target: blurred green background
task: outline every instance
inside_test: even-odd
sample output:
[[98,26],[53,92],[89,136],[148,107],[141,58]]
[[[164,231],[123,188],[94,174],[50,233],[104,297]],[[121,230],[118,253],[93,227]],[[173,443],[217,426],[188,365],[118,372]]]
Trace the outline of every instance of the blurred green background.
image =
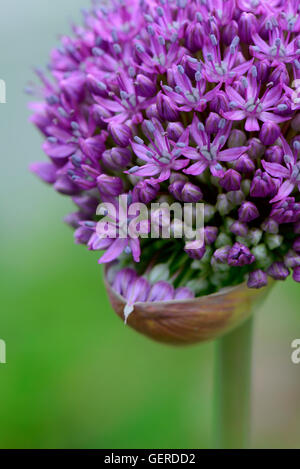
[[[7,83],[7,104],[0,104],[1,196],[1,232],[0,282],[1,294],[0,337],[7,343],[7,365],[0,365],[0,448],[206,448],[212,445],[211,435],[214,343],[178,349],[153,343],[125,327],[114,314],[107,300],[96,256],[73,244],[72,231],[60,221],[71,209],[71,203],[35,179],[27,170],[29,162],[43,159],[40,136],[28,121],[27,98],[23,92],[26,83],[33,78],[32,66],[46,66],[50,48],[57,44],[58,33],[68,33],[70,20],[80,20],[80,7],[89,7],[89,0],[1,0],[0,31],[1,40],[0,77]],[[254,410],[253,447],[300,448],[300,366],[291,364],[291,341],[300,336],[299,286],[290,281],[277,286],[257,316],[255,342],[253,399]]]

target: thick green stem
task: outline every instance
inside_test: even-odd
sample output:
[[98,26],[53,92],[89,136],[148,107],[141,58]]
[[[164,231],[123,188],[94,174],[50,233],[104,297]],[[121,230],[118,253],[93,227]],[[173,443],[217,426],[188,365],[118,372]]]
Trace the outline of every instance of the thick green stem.
[[251,373],[252,330],[253,322],[252,318],[237,329],[217,341],[216,348],[216,369],[215,392],[215,434],[216,448],[221,449],[243,449],[249,447],[250,420]]

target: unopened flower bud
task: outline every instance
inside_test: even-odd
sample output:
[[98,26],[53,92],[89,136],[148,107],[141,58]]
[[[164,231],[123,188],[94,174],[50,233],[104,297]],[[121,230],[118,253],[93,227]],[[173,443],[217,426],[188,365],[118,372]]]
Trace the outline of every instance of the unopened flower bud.
[[122,147],[124,147],[128,146],[129,142],[132,137],[132,133],[130,127],[129,127],[125,124],[110,123],[108,127],[109,131],[112,136],[112,137],[116,144]]
[[155,199],[159,191],[160,186],[154,182],[149,181],[145,180],[142,180],[137,183],[134,187],[133,192],[133,197],[134,201],[139,202],[143,202],[141,203],[147,204]]
[[263,60],[256,63],[257,73],[257,78],[259,82],[267,82],[269,75],[269,71],[270,69],[268,60]]
[[119,196],[123,191],[123,184],[122,180],[118,177],[115,177],[104,174],[101,174],[97,179],[97,183],[99,191],[101,196],[104,197],[108,196],[113,197]]
[[157,110],[160,117],[162,119],[169,122],[173,122],[178,121],[179,117],[179,113],[176,107],[168,96],[165,95],[161,92],[159,92],[156,103],[157,107]]
[[246,224],[238,221],[235,221],[235,222],[231,224],[230,229],[231,232],[237,236],[244,237],[246,237],[248,233],[248,228]]
[[210,134],[214,134],[218,132],[219,128],[220,119],[221,119],[219,115],[213,112],[211,112],[208,117],[206,121],[205,126],[206,132]]
[[285,266],[283,262],[280,262],[276,261],[271,265],[267,271],[268,275],[275,279],[276,280],[284,280],[288,277],[290,273],[288,268]]
[[249,248],[244,245],[240,243],[235,243],[232,247],[229,252],[228,259],[228,264],[231,266],[237,266],[241,267],[245,265],[252,264],[255,260],[255,259],[254,255],[250,252]]
[[200,260],[203,258],[206,249],[204,244],[202,247],[198,247],[200,242],[199,240],[197,240],[193,241],[187,242],[184,249],[188,256],[193,259]]
[[167,264],[160,263],[162,264],[158,264],[151,269],[149,274],[148,275],[149,281],[152,285],[153,284],[160,281],[167,281],[169,278],[169,270]]
[[153,119],[154,118],[159,119],[159,116],[156,104],[151,104],[146,110],[146,115],[149,120]]
[[296,267],[295,269],[294,267],[293,273],[293,277],[294,281],[299,282],[300,282],[300,267]]
[[225,45],[229,46],[232,42],[233,39],[237,36],[238,36],[238,25],[236,21],[232,20],[224,27],[222,35],[223,41]]
[[224,111],[224,112],[229,110],[229,104],[228,99],[225,93],[221,91],[217,93],[216,93],[214,97],[211,101],[210,106],[211,111],[218,113],[220,113],[220,111]]
[[186,30],[185,39],[186,37],[186,42],[185,42],[187,49],[188,49],[193,52],[196,52],[203,48],[204,38],[203,26],[198,22],[194,22],[194,23],[189,24]]
[[249,195],[251,186],[251,180],[247,179],[243,179],[245,180],[242,180],[241,185],[241,189],[245,196],[247,197]]
[[92,231],[89,227],[84,226],[80,226],[74,233],[74,237],[76,245],[77,244],[87,244],[93,232]]
[[204,235],[205,245],[209,245],[214,243],[218,235],[218,228],[214,226],[206,226],[204,230]]
[[256,138],[251,138],[248,142],[248,144],[249,148],[247,152],[250,157],[254,160],[258,159],[258,158],[262,157],[265,151],[265,147],[264,146],[260,140]]
[[293,246],[293,250],[298,254],[300,254],[300,237],[299,237],[294,241]]
[[225,246],[230,245],[232,244],[231,237],[228,235],[224,233],[220,233],[217,238],[215,242],[215,245],[217,249]]
[[271,265],[273,259],[271,257],[265,244],[260,244],[252,248],[252,252],[255,257],[257,265],[262,269],[265,270]]
[[273,145],[281,134],[281,130],[278,124],[277,124],[273,122],[264,122],[261,128],[260,132],[259,137],[261,141],[264,145]]
[[216,208],[219,213],[223,216],[228,214],[232,209],[233,206],[232,205],[228,200],[225,194],[219,194],[217,198]]
[[240,189],[241,180],[242,178],[240,174],[236,171],[232,169],[230,169],[225,172],[223,178],[221,178],[219,182],[220,184],[225,190],[230,191],[235,191]]
[[268,281],[267,274],[261,270],[259,269],[258,269],[250,273],[248,279],[247,284],[249,288],[254,288],[258,289],[263,287],[267,285]]
[[251,184],[250,193],[251,197],[263,198],[274,195],[276,191],[276,186],[274,180],[265,172],[260,171],[262,170],[257,170]]
[[222,264],[226,264],[227,262],[228,256],[231,249],[231,246],[229,245],[221,247],[217,249],[216,249],[213,255],[213,258],[218,262]]
[[256,18],[252,13],[244,12],[243,12],[240,17],[239,22],[239,36],[242,42],[246,43],[247,44],[251,44],[252,40],[252,33],[257,29],[258,23]]
[[170,122],[167,127],[167,130],[168,138],[176,142],[178,141],[184,130],[182,123],[178,122]]
[[230,134],[228,141],[228,146],[229,148],[233,148],[238,147],[245,146],[247,138],[245,132],[241,130],[237,129],[234,129]]
[[279,248],[282,244],[283,240],[283,236],[277,234],[273,234],[267,233],[265,237],[265,241],[269,249],[272,250]]
[[169,192],[178,200],[185,202],[195,203],[199,201],[203,198],[203,195],[201,189],[193,184],[189,182],[185,182],[181,180],[175,180],[169,187]]
[[298,113],[294,118],[291,123],[291,126],[295,132],[300,132],[300,113]]
[[216,212],[216,208],[213,205],[205,203],[204,206],[204,219],[205,223],[209,222],[212,219]]
[[138,74],[136,78],[136,87],[138,95],[148,98],[152,97],[156,94],[157,90],[155,81],[152,80],[148,77],[142,74]]
[[122,169],[126,168],[131,161],[132,155],[129,149],[123,148],[114,147],[110,149],[103,152],[101,160],[105,167],[113,171],[124,170]]
[[295,252],[292,250],[291,250],[285,255],[284,260],[284,262],[286,266],[286,267],[291,268],[299,267],[300,265],[300,255]]
[[267,149],[264,155],[264,159],[268,162],[277,163],[281,164],[283,160],[283,152],[282,148],[277,145],[275,145]]
[[257,208],[252,202],[244,201],[238,211],[240,221],[243,222],[247,223],[259,217],[259,213]]
[[250,173],[253,173],[255,169],[255,165],[253,161],[253,160],[250,159],[246,153],[236,160],[236,161],[234,166],[237,171],[244,174],[248,176],[252,174]]
[[245,200],[245,196],[241,189],[237,191],[231,191],[226,194],[226,196],[229,202],[234,206],[240,206],[243,201]]
[[253,246],[257,246],[261,240],[263,233],[262,231],[257,228],[251,228],[253,229],[249,230],[247,238],[250,245]]
[[275,234],[277,234],[279,230],[279,226],[277,222],[270,218],[269,218],[265,220],[261,225],[262,230],[268,233]]

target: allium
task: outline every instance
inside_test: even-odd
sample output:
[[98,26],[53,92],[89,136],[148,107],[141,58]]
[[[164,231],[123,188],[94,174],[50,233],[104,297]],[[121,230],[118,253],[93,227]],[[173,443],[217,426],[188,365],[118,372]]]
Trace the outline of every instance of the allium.
[[[99,263],[113,263],[114,275],[110,284],[127,301],[126,318],[136,303],[186,299],[215,292],[226,286],[233,286],[247,280],[249,288],[259,288],[266,285],[268,276],[278,280],[285,279],[293,268],[293,279],[299,283],[300,177],[299,95],[296,84],[300,77],[300,23],[298,2],[294,0],[206,0],[164,0],[128,0],[105,5],[96,3],[91,11],[85,12],[83,26],[73,26],[72,36],[63,36],[60,46],[51,52],[48,74],[37,71],[42,85],[33,90],[40,100],[31,104],[33,122],[44,137],[43,149],[49,161],[31,164],[31,171],[59,192],[72,198],[78,210],[66,217],[66,222],[75,229],[75,241],[93,250],[103,251]],[[155,211],[155,217],[139,220],[137,237],[133,231],[132,223],[138,215],[134,204],[143,203],[150,210],[152,204],[178,204],[182,208],[199,202],[204,204],[204,244],[198,247],[196,239],[176,235],[180,224],[171,211],[169,236],[157,235],[157,228],[165,228],[166,218]],[[99,232],[99,226],[111,211],[97,211],[97,205],[109,203],[116,215],[106,224],[106,237]],[[158,264],[165,266],[167,275],[155,282],[148,280]],[[195,207],[190,209],[189,227],[195,226]],[[120,208],[119,198],[127,201]]]

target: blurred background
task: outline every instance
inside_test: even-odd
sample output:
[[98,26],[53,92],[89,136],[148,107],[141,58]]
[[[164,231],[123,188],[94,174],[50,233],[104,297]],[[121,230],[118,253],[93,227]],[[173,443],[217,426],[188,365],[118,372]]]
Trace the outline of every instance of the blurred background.
[[[68,33],[71,20],[80,21],[80,8],[89,6],[89,0],[1,0],[0,31],[1,43],[0,76],[7,83],[7,104],[0,104],[0,136],[1,168],[0,201],[1,225],[0,290],[1,296],[0,337],[7,343],[7,365],[0,365],[0,448],[209,448],[212,444],[211,435],[214,343],[179,349],[153,343],[125,327],[114,314],[108,302],[96,256],[81,246],[74,245],[71,231],[61,220],[71,209],[71,203],[40,182],[27,171],[29,163],[43,158],[40,136],[28,121],[28,98],[23,91],[28,81],[33,79],[32,66],[46,66],[50,49],[57,44],[59,33]],[[276,286],[262,309],[257,312],[255,340],[253,400],[254,411],[253,448],[300,448],[300,367],[291,363],[291,341],[300,337],[300,286],[290,281]]]

